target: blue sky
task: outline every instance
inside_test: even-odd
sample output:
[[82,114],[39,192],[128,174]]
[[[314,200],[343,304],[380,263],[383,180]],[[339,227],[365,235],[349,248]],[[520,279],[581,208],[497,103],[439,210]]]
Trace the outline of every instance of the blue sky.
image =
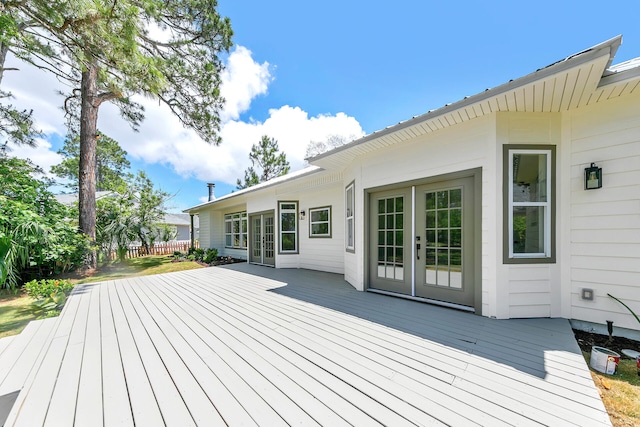
[[[222,92],[229,101],[223,115],[222,146],[209,148],[191,132],[181,127],[156,101],[144,100],[148,116],[139,133],[133,133],[112,107],[104,106],[100,110],[99,128],[120,142],[130,154],[133,169],[144,169],[161,188],[175,195],[170,207],[175,212],[200,203],[207,193],[206,182],[215,182],[217,197],[231,191],[249,163],[248,152],[264,133],[277,139],[296,170],[303,166],[303,153],[310,140],[321,140],[330,135],[361,136],[514,79],[622,33],[624,39],[614,63],[640,56],[639,5],[636,0],[605,3],[592,1],[480,2],[475,1],[437,2],[398,0],[394,2],[355,2],[328,0],[323,2],[219,0],[219,12],[230,17],[235,34]],[[63,118],[59,108],[63,99],[54,94],[60,84],[48,76],[20,65],[22,71],[4,74],[3,88],[13,91],[16,105],[33,108],[38,123],[48,134],[37,150],[15,149],[16,156],[29,157],[46,167],[59,161],[55,154],[64,136]]]

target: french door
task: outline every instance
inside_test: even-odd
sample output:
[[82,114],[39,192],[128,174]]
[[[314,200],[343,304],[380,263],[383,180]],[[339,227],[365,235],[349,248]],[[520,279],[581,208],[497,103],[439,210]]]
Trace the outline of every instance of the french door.
[[275,220],[274,211],[264,213],[249,215],[250,229],[250,247],[249,260],[251,263],[275,266]]
[[412,186],[370,194],[369,288],[405,295],[470,307],[474,306],[474,273],[475,269],[474,238],[474,177],[467,177],[429,184]]

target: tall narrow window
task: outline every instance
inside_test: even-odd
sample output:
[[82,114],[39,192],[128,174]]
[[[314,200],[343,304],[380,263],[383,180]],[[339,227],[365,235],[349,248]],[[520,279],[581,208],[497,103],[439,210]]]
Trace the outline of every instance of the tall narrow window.
[[506,146],[505,150],[506,184],[506,196],[505,201],[507,206],[505,218],[507,222],[505,253],[505,261],[510,263],[519,262],[554,262],[554,245],[553,238],[555,234],[553,216],[553,177],[555,148],[547,146],[520,146],[516,147]]
[[354,228],[354,207],[355,203],[354,196],[355,198],[354,189],[354,181],[346,187],[345,192],[346,197],[345,204],[346,211],[345,238],[345,246],[347,251],[355,251]]
[[297,202],[279,202],[279,216],[280,244],[279,248],[281,253],[298,253],[298,226],[297,222],[298,214],[298,206]]

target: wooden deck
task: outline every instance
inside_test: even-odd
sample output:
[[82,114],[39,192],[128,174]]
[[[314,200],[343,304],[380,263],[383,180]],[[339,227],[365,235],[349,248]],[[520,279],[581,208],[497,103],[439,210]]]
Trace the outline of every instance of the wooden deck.
[[[548,319],[502,321],[372,293],[357,292],[338,275],[302,270],[281,270],[238,264],[227,266],[78,286],[48,334],[30,369],[24,369],[23,386],[6,421],[6,426],[211,426],[278,425],[373,426],[446,425],[461,426],[544,425],[611,426],[608,417],[566,320]],[[0,355],[0,369],[4,353],[12,351],[12,341]]]

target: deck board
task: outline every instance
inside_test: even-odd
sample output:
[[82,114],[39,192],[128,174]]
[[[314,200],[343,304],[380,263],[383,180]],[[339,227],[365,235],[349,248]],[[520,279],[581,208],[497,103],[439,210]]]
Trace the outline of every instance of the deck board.
[[[116,327],[110,300],[109,283],[102,283],[98,286],[99,296],[101,356],[102,402],[103,407],[102,414],[102,421],[104,426],[119,426],[130,427],[134,426],[133,414],[131,406],[130,393],[125,373],[120,343],[116,331]],[[79,406],[75,409],[79,415],[86,411]]]
[[[349,359],[349,364],[368,364],[369,368],[418,394],[423,405],[428,401],[435,407],[434,412],[443,413],[439,416],[441,420],[455,419],[458,413],[464,412],[467,420],[460,419],[456,422],[472,422],[487,423],[491,420],[493,425],[500,425],[500,421],[495,419],[496,413],[500,413],[502,408],[484,400],[478,400],[474,395],[462,393],[458,390],[446,393],[455,376],[440,370],[432,369],[425,371],[420,370],[420,363],[416,358],[412,361],[398,360],[399,354],[390,351],[382,353],[372,350],[377,345],[369,343],[370,335],[366,339],[351,333],[351,340],[345,338],[343,334],[336,334],[336,329],[328,325],[324,328],[319,328],[313,313],[308,312],[296,317],[293,310],[274,311],[274,313],[285,312],[287,318],[280,323],[276,317],[267,313],[271,301],[264,301],[264,306],[254,305],[250,311],[243,313],[241,307],[229,307],[229,315],[236,313],[249,317],[257,315],[262,319],[270,318],[282,328],[286,328],[297,336],[313,336],[315,344]],[[522,424],[527,420],[519,420],[518,415],[509,414],[510,421]],[[245,295],[244,301],[259,300],[260,296]],[[215,300],[221,300],[223,295],[219,294]],[[487,419],[487,412],[492,413],[492,417]]]
[[43,346],[49,339],[57,323],[57,319],[53,318],[33,321],[28,324],[19,336],[3,338],[7,344],[5,350],[0,357],[0,397],[22,389],[30,373],[39,363],[44,355]]
[[560,319],[497,320],[377,294],[357,292],[338,275],[304,270],[282,270],[239,264],[230,266],[105,282],[76,288],[37,358],[40,364],[31,371],[6,423],[12,426],[220,425],[394,425],[533,425],[611,425],[567,322]]
[[[510,375],[509,371],[505,371],[503,366],[494,364],[487,364],[485,358],[471,358],[467,355],[456,353],[450,353],[446,347],[441,346],[434,348],[434,352],[439,352],[444,354],[445,358],[440,360],[440,366],[442,369],[442,364],[447,364],[447,371],[451,372],[451,365],[456,363],[456,359],[465,356],[462,360],[466,360],[470,363],[480,363],[483,369],[493,370],[493,374],[498,373],[502,375]],[[548,384],[538,382],[543,385],[548,389],[557,391],[563,394],[575,394],[580,397],[584,397],[582,393],[574,393],[573,390],[577,385],[570,383],[566,384],[569,388],[557,387],[552,383]],[[371,337],[372,327],[365,322],[364,327],[367,328],[359,331]],[[283,306],[280,311],[286,313],[288,317],[295,308]],[[355,321],[347,319],[346,327],[355,328]],[[417,352],[416,358],[427,359],[430,357],[424,357],[424,352]],[[551,402],[555,402],[558,398],[562,399],[562,395],[561,394],[550,398]],[[249,293],[246,293],[242,296],[246,299],[250,299],[253,296]],[[395,343],[397,349],[401,349],[403,344]],[[411,338],[405,336],[401,338],[405,342]],[[332,326],[336,325],[334,313]],[[521,376],[521,372],[514,371],[515,374]],[[530,382],[526,375],[524,379]],[[271,305],[276,303],[268,303],[265,305]],[[515,357],[522,357],[517,353]],[[584,360],[582,364],[584,369]],[[308,312],[305,316],[310,315]],[[215,291],[221,292],[219,289]],[[378,346],[380,343],[376,343]]]

